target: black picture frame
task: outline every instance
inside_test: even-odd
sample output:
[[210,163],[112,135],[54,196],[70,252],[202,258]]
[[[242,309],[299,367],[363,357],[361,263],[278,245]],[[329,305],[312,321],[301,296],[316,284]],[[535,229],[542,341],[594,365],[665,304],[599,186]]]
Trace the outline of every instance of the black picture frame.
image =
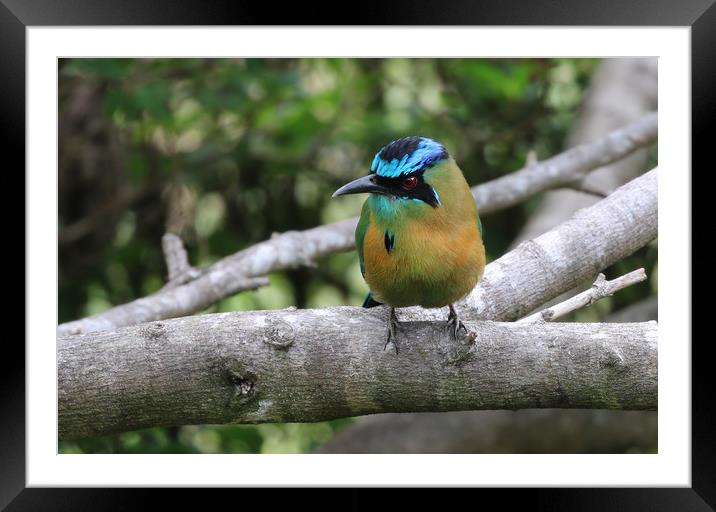
[[[607,5],[593,0],[472,1],[434,2],[383,1],[378,5],[350,3],[350,10],[335,2],[332,10],[307,9],[305,4],[273,4],[258,2],[215,2],[191,0],[0,0],[0,102],[2,117],[4,163],[14,156],[14,169],[25,169],[25,63],[26,29],[31,26],[142,25],[436,25],[691,26],[692,110],[692,168],[704,171],[692,173],[693,233],[710,233],[714,229],[707,224],[710,186],[695,186],[695,178],[713,173],[713,152],[707,149],[711,139],[709,127],[716,113],[716,0],[624,0]],[[716,499],[716,424],[709,398],[713,384],[709,382],[711,361],[708,355],[709,337],[692,337],[692,488],[531,489],[500,491],[501,507],[510,507],[517,500],[527,500],[532,510],[714,510]],[[130,510],[147,503],[141,490],[25,488],[25,352],[18,336],[7,336],[3,345],[4,354],[0,382],[0,507],[9,510]],[[708,245],[710,236],[692,237],[692,268],[707,269],[707,275],[694,284],[708,290],[716,262]],[[700,301],[692,298],[692,320],[706,318],[713,300]],[[184,493],[174,491],[173,497],[185,500]],[[674,343],[686,343],[690,340],[669,340]],[[699,232],[696,224],[705,223]]]

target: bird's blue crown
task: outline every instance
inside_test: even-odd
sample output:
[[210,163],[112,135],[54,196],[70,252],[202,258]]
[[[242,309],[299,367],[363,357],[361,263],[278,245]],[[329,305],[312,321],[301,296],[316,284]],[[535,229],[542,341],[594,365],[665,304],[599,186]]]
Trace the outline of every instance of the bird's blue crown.
[[448,158],[448,153],[444,146],[433,140],[425,137],[411,136],[393,141],[381,149],[375,156],[371,165],[371,171],[380,176],[393,178],[401,175],[406,175],[434,165]]

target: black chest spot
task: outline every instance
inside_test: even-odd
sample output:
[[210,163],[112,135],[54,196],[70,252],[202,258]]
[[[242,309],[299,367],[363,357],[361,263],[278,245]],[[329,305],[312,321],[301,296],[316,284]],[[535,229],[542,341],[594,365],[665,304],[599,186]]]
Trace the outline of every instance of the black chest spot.
[[393,251],[395,244],[395,236],[391,233],[389,231],[385,231],[384,238],[384,243],[386,250],[389,254]]

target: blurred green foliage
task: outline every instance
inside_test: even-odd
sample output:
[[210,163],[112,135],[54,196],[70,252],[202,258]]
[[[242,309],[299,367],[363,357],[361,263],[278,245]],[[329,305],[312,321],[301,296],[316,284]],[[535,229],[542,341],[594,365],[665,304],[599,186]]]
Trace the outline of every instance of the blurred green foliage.
[[[357,215],[364,197],[350,196],[331,202],[331,192],[346,182],[367,172],[373,155],[387,142],[405,135],[425,135],[442,142],[459,163],[471,185],[487,181],[522,167],[530,149],[542,160],[561,151],[597,61],[593,59],[61,59],[59,68],[60,162],[59,260],[59,322],[66,322],[157,291],[167,279],[159,240],[166,230],[180,234],[186,242],[191,262],[199,267],[285,230],[299,230]],[[349,419],[326,423],[246,426],[192,426],[152,429],[102,438],[60,443],[61,452],[306,452],[327,439]],[[328,256],[316,267],[271,274],[270,286],[226,298],[206,311],[222,311],[360,304],[368,290],[360,275],[355,252]],[[483,219],[488,260],[501,256],[540,200],[536,199]],[[598,306],[603,310],[634,301],[656,291],[647,284],[630,288]],[[654,245],[635,256],[638,265],[656,261]],[[614,272],[633,270],[634,262],[626,262]]]

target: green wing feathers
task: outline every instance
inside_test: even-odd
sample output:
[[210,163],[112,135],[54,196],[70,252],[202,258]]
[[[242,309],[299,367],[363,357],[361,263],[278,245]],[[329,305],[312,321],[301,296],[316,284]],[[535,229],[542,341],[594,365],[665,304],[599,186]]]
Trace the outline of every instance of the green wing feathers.
[[362,207],[361,215],[355,232],[355,238],[356,246],[359,258],[360,268],[362,275],[365,276],[363,245],[365,236],[370,223],[370,211],[367,200]]
[[[365,279],[365,271],[363,246],[366,233],[370,224],[370,211],[367,200],[363,206],[358,224],[355,233],[356,248],[358,253],[361,273]],[[382,303],[376,301],[370,291],[369,292],[365,299],[362,307],[369,308],[381,305]]]

